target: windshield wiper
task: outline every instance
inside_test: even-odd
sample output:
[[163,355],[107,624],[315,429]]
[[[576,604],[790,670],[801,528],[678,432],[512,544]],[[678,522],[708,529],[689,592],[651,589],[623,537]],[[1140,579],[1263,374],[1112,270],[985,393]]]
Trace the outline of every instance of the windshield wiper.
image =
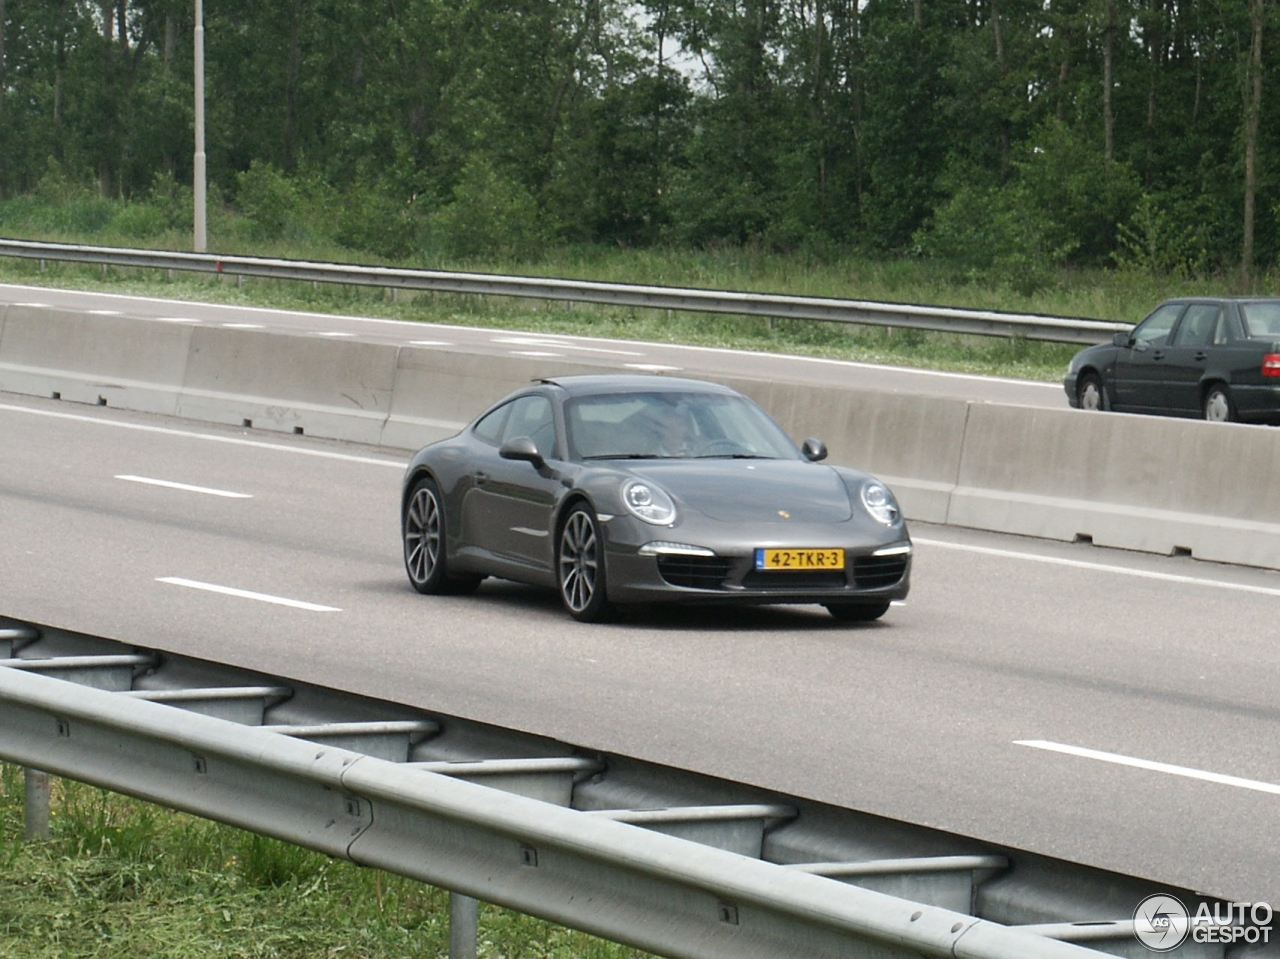
[[598,454],[583,456],[582,460],[619,459],[631,460],[648,459],[662,459],[681,458],[659,454],[645,453],[611,453],[609,454]]
[[775,457],[760,454],[746,453],[727,453],[723,454],[706,454],[694,458],[700,459],[709,458],[753,459],[774,459]]

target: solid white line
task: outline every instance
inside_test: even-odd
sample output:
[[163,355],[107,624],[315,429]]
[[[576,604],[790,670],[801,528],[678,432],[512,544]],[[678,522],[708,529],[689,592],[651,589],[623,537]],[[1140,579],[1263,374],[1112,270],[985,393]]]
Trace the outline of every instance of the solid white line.
[[1209,782],[1273,794],[1280,795],[1280,785],[1176,765],[1131,757],[1119,754],[1040,740],[1017,740],[1013,744],[1121,765]]
[[521,336],[508,336],[493,337],[491,341],[495,343],[536,346],[547,346],[580,351],[613,355],[638,356],[644,356],[642,352],[626,350],[608,349],[581,345],[565,337]]
[[1152,571],[1041,555],[1037,554],[912,537],[915,544],[953,549],[987,555],[1069,567],[1108,574],[1114,574],[1184,584],[1195,585],[1270,596],[1280,596],[1280,588],[1275,588],[1207,579],[1185,575]]
[[254,323],[238,323],[223,323],[221,324],[223,328],[232,329],[265,329],[265,325]]
[[281,597],[175,577],[160,577],[155,581],[241,598],[250,599],[303,610],[321,612],[340,612],[340,608],[315,604]]
[[228,498],[252,498],[252,494],[248,494],[228,491],[139,476],[126,474],[121,474],[113,477],[120,480],[184,491],[193,492]]
[[513,350],[508,352],[512,355],[539,358],[548,358],[563,357],[563,354],[543,351],[523,351]]
[[125,422],[120,422],[96,417],[27,408],[0,403],[0,410],[56,418],[152,433],[209,441],[316,457],[335,459],[341,461],[391,467],[400,470],[405,468],[404,460],[380,459],[270,443]]

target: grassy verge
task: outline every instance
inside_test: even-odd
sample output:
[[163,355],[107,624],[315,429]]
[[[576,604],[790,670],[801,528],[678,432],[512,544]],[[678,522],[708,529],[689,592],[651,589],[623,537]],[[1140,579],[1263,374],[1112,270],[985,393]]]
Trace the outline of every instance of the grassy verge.
[[50,264],[43,274],[31,264],[0,263],[0,282],[41,285],[252,306],[385,317],[421,322],[709,346],[838,358],[858,361],[1036,379],[1057,379],[1076,348],[1066,345],[1037,343],[1017,338],[965,336],[795,320],[769,321],[763,318],[674,312],[447,294],[402,293],[394,303],[381,290],[245,278],[243,283],[185,274],[170,280],[156,271],[110,269],[104,276],[99,269]]
[[[51,840],[23,843],[23,782],[20,768],[0,763],[0,958],[5,959],[146,959],[208,959],[212,956],[260,959],[439,959],[448,953],[447,893],[413,881],[337,861],[293,846],[70,781],[54,780]],[[644,959],[642,953],[496,907],[481,905],[478,954],[485,959]]]
[[[825,323],[685,313],[446,294],[402,294],[395,303],[381,290],[254,279],[237,282],[196,275],[167,276],[159,271],[109,269],[50,263],[42,273],[35,262],[0,258],[0,281],[278,308],[378,316],[416,321],[793,353],[897,365],[1056,381],[1077,347],[998,337],[966,336]],[[1063,273],[1055,283],[1030,295],[953,274],[923,260],[877,261],[851,258],[821,261],[742,251],[696,252],[559,248],[537,262],[406,263],[402,265],[761,292],[840,297],[1136,321],[1162,298],[1183,293],[1224,292],[1226,281],[1160,279],[1130,272]],[[367,260],[339,247],[236,243],[220,252],[351,262]],[[121,239],[50,237],[39,238],[122,243]],[[177,236],[145,245],[180,247]]]

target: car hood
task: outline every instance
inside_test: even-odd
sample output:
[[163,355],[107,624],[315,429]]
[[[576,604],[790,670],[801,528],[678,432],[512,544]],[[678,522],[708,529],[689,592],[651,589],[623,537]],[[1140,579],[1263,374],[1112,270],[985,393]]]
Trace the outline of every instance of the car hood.
[[762,523],[834,523],[848,521],[852,515],[850,499],[842,478],[831,467],[795,460],[718,459],[657,461],[631,467],[627,472],[654,482],[683,505],[718,521]]
[[1119,350],[1113,343],[1103,343],[1083,349],[1074,355],[1070,364],[1070,371],[1075,372],[1085,365],[1106,365],[1115,357]]

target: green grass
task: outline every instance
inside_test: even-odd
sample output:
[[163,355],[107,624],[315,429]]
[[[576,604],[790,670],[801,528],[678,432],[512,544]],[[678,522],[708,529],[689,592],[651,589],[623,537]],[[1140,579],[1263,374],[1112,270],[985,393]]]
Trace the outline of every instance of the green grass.
[[385,317],[422,322],[708,346],[806,355],[1034,379],[1056,379],[1076,349],[1068,345],[1035,343],[1018,338],[966,336],[805,321],[676,312],[447,294],[403,293],[392,303],[382,291],[332,285],[311,288],[310,284],[246,278],[242,284],[196,275],[178,275],[171,281],[157,271],[111,269],[104,275],[99,269],[52,263],[42,274],[32,262],[9,260],[0,262],[0,282],[47,286],[285,309]]
[[[382,290],[245,278],[242,283],[187,273],[169,279],[162,271],[90,267],[52,263],[42,272],[35,261],[0,259],[0,281],[319,312],[339,312],[438,323],[700,345],[810,355],[896,365],[1056,381],[1077,347],[1002,337],[968,336],[839,324],[688,313],[451,294],[403,293],[393,303]],[[1157,301],[1172,295],[1234,291],[1229,278],[1178,279],[1154,277],[1130,271],[1065,271],[1035,293],[1024,293],[920,259],[879,260],[851,255],[828,260],[747,250],[682,251],[593,248],[550,248],[538,262],[469,261],[443,262],[419,258],[393,265],[772,293],[823,296],[1130,321],[1141,319]],[[224,210],[211,244],[218,252],[340,262],[374,262],[374,258],[325,241],[257,242]],[[186,236],[172,232],[138,241],[111,231],[73,235],[47,230],[24,230],[10,218],[3,231],[34,239],[178,249],[189,248]],[[1280,275],[1263,279],[1264,290],[1275,285]]]
[[[23,782],[20,768],[0,763],[0,959],[161,959],[209,959],[213,956],[258,959],[440,959],[448,954],[448,901],[446,892],[411,881],[67,780],[55,780],[49,841],[23,842]],[[484,959],[643,959],[643,953],[497,907],[481,905],[478,953]]]

